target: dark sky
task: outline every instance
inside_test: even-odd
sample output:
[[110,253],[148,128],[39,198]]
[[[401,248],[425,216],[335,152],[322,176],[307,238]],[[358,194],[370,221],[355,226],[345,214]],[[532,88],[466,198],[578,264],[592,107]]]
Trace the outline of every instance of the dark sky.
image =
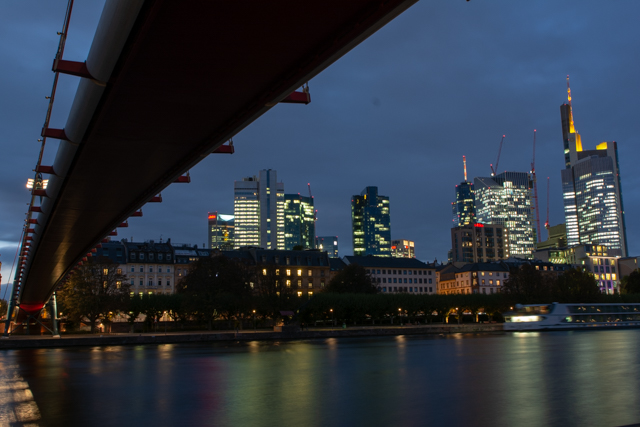
[[[350,197],[368,186],[378,186],[381,194],[390,196],[392,237],[415,240],[417,257],[424,261],[445,260],[450,244],[451,208],[455,185],[463,180],[462,155],[467,156],[469,178],[488,175],[497,155],[501,135],[506,134],[499,170],[528,171],[531,165],[533,129],[537,129],[537,164],[542,224],[546,215],[546,176],[551,178],[550,223],[564,223],[560,179],[563,157],[559,107],[566,99],[566,74],[571,76],[575,124],[588,150],[603,141],[618,140],[630,254],[637,256],[639,227],[634,219],[640,212],[637,144],[639,103],[640,1],[601,1],[590,0],[517,2],[507,1],[422,0],[311,81],[311,105],[278,105],[235,137],[236,154],[210,156],[191,171],[192,184],[171,186],[162,193],[164,202],[143,207],[144,217],[131,219],[129,228],[119,236],[142,240],[171,238],[173,242],[205,244],[207,212],[233,213],[233,182],[267,168],[276,169],[287,193],[305,193],[310,182],[318,211],[317,235],[339,235],[341,256],[351,254]],[[40,133],[53,80],[52,66],[67,0],[5,0],[0,3],[0,54],[3,60],[0,83],[0,123],[2,129],[0,239],[3,282],[7,283],[29,198],[25,185],[37,160]],[[76,0],[64,59],[84,61],[104,2],[95,0]],[[51,126],[63,127],[79,80],[61,76]],[[52,140],[47,147],[44,164],[50,164],[58,147]]]

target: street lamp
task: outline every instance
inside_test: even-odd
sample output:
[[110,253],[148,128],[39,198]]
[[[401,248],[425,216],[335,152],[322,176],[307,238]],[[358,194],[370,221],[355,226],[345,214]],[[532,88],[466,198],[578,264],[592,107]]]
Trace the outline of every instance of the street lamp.
[[334,318],[333,309],[330,309],[330,310],[332,317],[332,329],[333,331],[334,323]]
[[399,313],[399,316],[401,324],[399,325],[403,326],[402,316],[401,312],[401,308],[398,309]]
[[256,311],[254,308],[253,312],[254,328],[254,333],[258,332],[256,330]]

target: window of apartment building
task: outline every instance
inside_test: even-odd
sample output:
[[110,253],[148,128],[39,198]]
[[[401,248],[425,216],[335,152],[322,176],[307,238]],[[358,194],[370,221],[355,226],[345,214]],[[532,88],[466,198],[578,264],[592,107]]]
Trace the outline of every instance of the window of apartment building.
[[308,276],[311,277],[312,275],[312,270],[308,270]]
[[136,255],[133,251],[130,255],[130,259],[133,260],[137,259],[136,258]]
[[122,274],[122,269],[120,268],[117,269],[117,274]]
[[403,275],[407,275],[407,270],[403,270]]
[[297,275],[300,276],[302,276],[302,270],[300,269],[297,270]]
[[377,271],[377,274],[381,274],[381,270],[379,268]]
[[266,276],[267,274],[267,269],[263,269],[262,272],[263,272],[263,276]]
[[130,282],[131,286],[134,286],[134,280],[136,279],[132,278],[131,277]]
[[154,260],[154,255],[155,254],[151,253],[149,255],[149,260]]
[[276,275],[279,275],[280,274],[280,270],[278,269],[276,269],[275,272]]
[[131,266],[131,272],[135,272],[135,266]]
[[142,260],[144,260],[144,254],[142,253],[139,254],[139,259]]
[[308,288],[313,288],[313,282],[311,281],[309,281],[308,286]]
[[286,280],[286,287],[291,287],[291,280]]
[[287,256],[286,259],[286,265],[290,265],[290,257]]
[[382,279],[382,283],[387,283],[386,280],[388,279],[384,278]]
[[171,283],[169,279],[166,281],[166,286],[171,286]]
[[397,278],[393,278],[393,283],[397,283]]
[[163,254],[158,254],[158,260],[161,261],[163,260]]
[[407,281],[407,278],[404,278],[404,282],[406,285]]
[[300,279],[298,279],[297,283],[299,288],[303,287],[302,286],[302,280]]
[[153,282],[150,278],[148,281],[148,286],[153,286]]
[[158,272],[161,273],[162,271],[162,267],[158,267]]
[[141,277],[139,280],[139,286],[142,287],[143,285],[143,280]]
[[144,272],[144,266],[141,265],[139,270],[141,273]]
[[291,270],[289,269],[286,270],[286,275],[289,276],[291,276]]
[[497,280],[496,283],[497,286],[500,286],[500,280]]
[[432,287],[429,287],[429,292],[432,292]]
[[320,285],[321,288],[324,288],[325,286],[325,281],[323,280],[321,280]]
[[150,273],[153,272],[153,267],[151,266],[150,265],[149,270]]
[[169,261],[171,260],[171,255],[169,254],[166,255],[166,260]]
[[162,285],[162,280],[159,279],[158,282],[158,287],[161,287]]

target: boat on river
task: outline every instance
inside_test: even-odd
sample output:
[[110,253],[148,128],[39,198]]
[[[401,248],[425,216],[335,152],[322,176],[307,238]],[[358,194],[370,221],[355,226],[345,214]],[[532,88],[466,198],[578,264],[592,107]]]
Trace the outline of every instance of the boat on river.
[[634,303],[609,304],[583,303],[553,303],[551,304],[516,305],[512,311],[503,314],[505,320],[504,331],[512,331],[582,329],[608,329],[617,328],[640,327],[640,304]]

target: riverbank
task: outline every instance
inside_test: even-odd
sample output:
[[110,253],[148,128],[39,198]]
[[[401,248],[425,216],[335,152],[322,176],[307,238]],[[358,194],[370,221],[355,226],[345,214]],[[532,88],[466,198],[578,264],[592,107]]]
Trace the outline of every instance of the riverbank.
[[60,337],[16,335],[0,339],[0,350],[11,349],[44,348],[51,348],[85,346],[102,346],[158,344],[240,341],[273,340],[292,340],[325,338],[389,336],[410,335],[443,335],[455,333],[482,333],[503,332],[503,324],[448,324],[446,325],[419,325],[388,327],[353,327],[344,329],[340,328],[312,328],[308,330],[292,332],[254,331],[243,330],[237,333],[233,331],[161,332],[138,334],[106,334],[82,335],[64,334]]

